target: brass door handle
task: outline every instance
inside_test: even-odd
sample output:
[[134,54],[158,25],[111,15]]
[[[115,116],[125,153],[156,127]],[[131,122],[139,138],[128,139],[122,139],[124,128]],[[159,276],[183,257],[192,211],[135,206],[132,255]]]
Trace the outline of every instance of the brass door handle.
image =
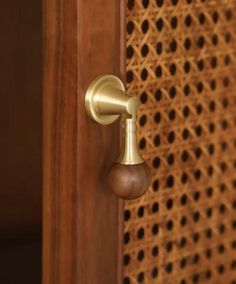
[[129,96],[125,93],[125,88],[122,82],[118,77],[111,75],[103,75],[96,78],[89,86],[85,98],[85,105],[87,113],[91,119],[100,124],[105,125],[113,123],[121,116],[123,121],[123,132],[124,140],[121,152],[116,163],[111,168],[108,174],[107,182],[111,190],[121,198],[128,199],[133,199],[138,197],[145,193],[148,188],[150,181],[150,173],[146,164],[143,160],[138,151],[136,135],[136,118],[139,104],[137,98]]

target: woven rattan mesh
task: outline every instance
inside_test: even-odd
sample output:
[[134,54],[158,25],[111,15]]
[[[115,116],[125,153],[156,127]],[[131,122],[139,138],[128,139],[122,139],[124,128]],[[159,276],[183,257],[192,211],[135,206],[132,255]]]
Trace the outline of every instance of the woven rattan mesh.
[[236,284],[236,61],[236,0],[127,0],[127,85],[129,93],[139,96],[141,104],[138,120],[139,125],[138,142],[142,154],[151,168],[152,176],[152,186],[141,199],[125,202],[124,217],[123,284],[147,283],[178,284],[197,283]]

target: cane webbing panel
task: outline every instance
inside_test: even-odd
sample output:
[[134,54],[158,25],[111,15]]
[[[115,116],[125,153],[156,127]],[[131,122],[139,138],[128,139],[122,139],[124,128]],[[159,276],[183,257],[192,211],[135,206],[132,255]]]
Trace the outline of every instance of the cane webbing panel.
[[127,0],[127,87],[130,94],[139,96],[141,105],[138,117],[139,128],[138,139],[140,150],[150,167],[152,174],[152,183],[148,192],[140,199],[125,202],[124,220],[123,279],[124,284],[137,283],[184,284],[191,283],[236,284],[236,0]]

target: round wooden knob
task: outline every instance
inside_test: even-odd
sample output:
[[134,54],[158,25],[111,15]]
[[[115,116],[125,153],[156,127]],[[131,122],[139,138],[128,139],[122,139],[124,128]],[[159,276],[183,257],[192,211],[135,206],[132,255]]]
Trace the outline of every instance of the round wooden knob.
[[118,163],[113,165],[109,171],[107,180],[109,188],[119,197],[125,199],[134,199],[139,197],[144,194],[147,190],[149,186],[150,182],[150,173],[149,169],[146,164],[147,163],[142,163],[134,165],[117,164]]

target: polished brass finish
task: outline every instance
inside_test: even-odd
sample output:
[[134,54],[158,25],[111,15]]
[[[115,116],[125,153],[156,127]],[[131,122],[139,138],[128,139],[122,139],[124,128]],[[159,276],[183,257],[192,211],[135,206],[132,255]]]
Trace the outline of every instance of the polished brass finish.
[[124,109],[127,102],[125,96],[125,89],[122,81],[118,78],[112,75],[106,75],[98,77],[90,84],[85,97],[85,105],[87,113],[91,119],[98,123],[103,125],[107,125],[112,123],[116,121],[119,117],[120,112]]
[[131,118],[128,118],[124,119],[124,126],[123,124],[124,130],[124,140],[120,155],[117,161],[118,163],[123,164],[129,164],[129,165],[142,163],[144,162],[139,153],[137,147],[136,128],[136,121],[135,117]]
[[140,155],[138,151],[137,145],[136,130],[136,117],[138,109],[139,104],[137,98],[129,96],[125,93],[125,88],[122,82],[118,77],[111,75],[103,75],[96,78],[90,85],[86,93],[85,98],[85,105],[88,116],[93,120],[98,123],[103,125],[107,125],[112,123],[116,121],[121,115],[123,119],[124,135],[124,141],[121,152],[117,162],[121,164],[132,165],[139,164],[144,162]]

